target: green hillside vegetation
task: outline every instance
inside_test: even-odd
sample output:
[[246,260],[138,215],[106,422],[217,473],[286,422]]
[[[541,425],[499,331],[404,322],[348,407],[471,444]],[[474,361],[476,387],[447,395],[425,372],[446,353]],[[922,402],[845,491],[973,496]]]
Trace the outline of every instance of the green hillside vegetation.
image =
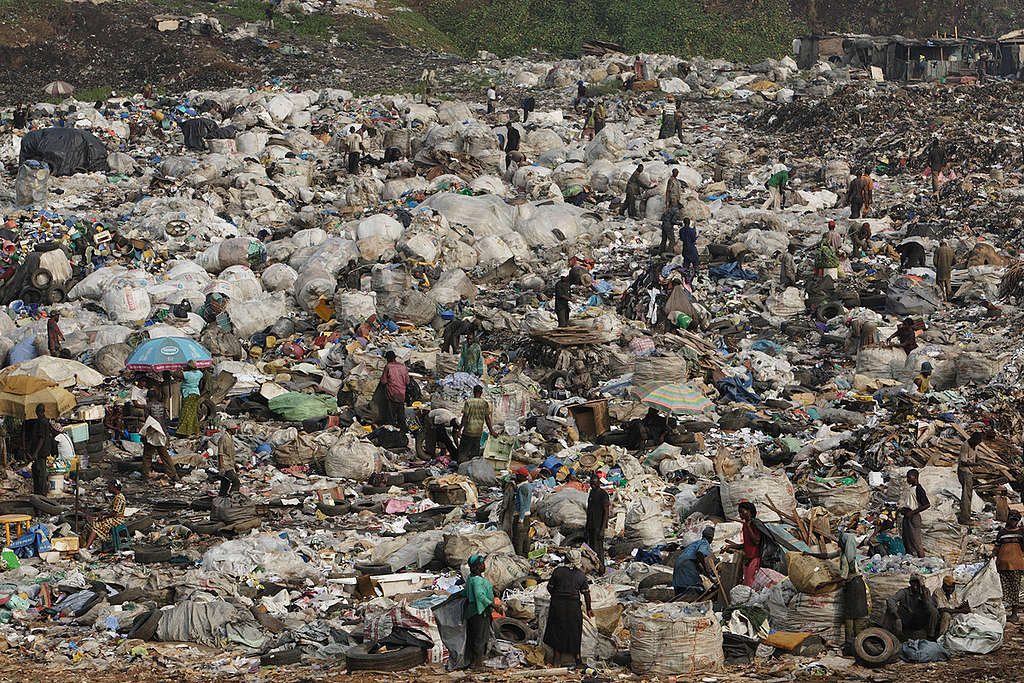
[[417,8],[463,52],[471,54],[482,49],[504,56],[527,53],[534,48],[558,54],[579,52],[585,40],[600,39],[622,44],[627,52],[661,52],[687,56],[699,55],[754,62],[788,53],[792,38],[806,28],[791,16],[788,3],[783,0],[754,0],[732,8],[710,11],[702,0],[496,0],[476,4],[462,0],[423,0]]

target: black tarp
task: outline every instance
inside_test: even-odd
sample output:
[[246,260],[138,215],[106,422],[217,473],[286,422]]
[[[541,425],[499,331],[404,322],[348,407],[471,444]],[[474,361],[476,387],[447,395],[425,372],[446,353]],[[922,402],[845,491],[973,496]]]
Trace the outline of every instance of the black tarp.
[[180,127],[184,137],[184,143],[189,149],[204,150],[208,147],[205,141],[217,128],[216,122],[208,118],[203,117],[190,119],[182,122]]
[[35,160],[47,163],[51,170],[51,175],[58,176],[71,175],[82,172],[108,171],[107,151],[102,142],[90,132],[76,129],[54,127],[30,131],[22,140],[19,163]]

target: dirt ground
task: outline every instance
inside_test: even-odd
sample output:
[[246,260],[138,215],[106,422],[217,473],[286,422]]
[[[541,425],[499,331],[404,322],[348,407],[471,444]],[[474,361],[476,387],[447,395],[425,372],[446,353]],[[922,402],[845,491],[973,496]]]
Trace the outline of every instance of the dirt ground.
[[[333,45],[322,39],[261,29],[260,39],[227,40],[221,36],[192,36],[186,31],[158,32],[149,25],[153,16],[173,10],[167,6],[148,1],[96,4],[53,0],[0,0],[0,87],[0,106],[44,100],[43,87],[55,79],[68,80],[80,92],[105,88],[138,92],[147,81],[166,92],[258,85],[268,78],[280,77],[293,88],[337,87],[351,89],[357,93],[410,91],[424,68],[437,69],[439,86],[455,95],[465,88],[480,89],[448,77],[447,68],[466,61],[454,55],[431,53],[396,46],[367,35],[364,43],[343,42]],[[217,4],[203,3],[202,11],[220,20],[226,33],[243,22],[239,18],[219,12]],[[298,48],[300,54],[291,54],[290,48]]]
[[[643,679],[616,668],[605,672],[574,672],[523,676],[522,668],[509,673],[491,672],[447,674],[435,665],[422,666],[411,671],[391,674],[359,672],[347,675],[343,665],[310,664],[257,669],[241,674],[225,674],[217,664],[228,659],[224,653],[212,653],[190,667],[181,669],[180,657],[173,656],[170,645],[151,645],[149,655],[143,658],[113,657],[105,670],[98,670],[95,664],[84,661],[71,666],[49,661],[47,656],[12,648],[0,653],[0,683],[49,683],[56,680],[62,683],[121,683],[127,679],[147,683],[196,683],[218,680],[239,680],[281,683],[303,683],[315,681],[345,681],[349,683],[379,683],[386,681],[409,683],[440,683],[454,681],[539,681],[554,680],[587,683],[602,681],[638,681]],[[701,675],[703,681],[779,681],[784,680],[836,682],[856,680],[877,683],[891,682],[942,683],[1022,680],[1020,669],[1024,656],[1024,638],[1018,626],[1008,624],[1003,647],[990,655],[960,656],[943,663],[915,664],[896,662],[879,669],[866,669],[835,657],[827,657],[829,673],[819,668],[803,669],[821,658],[780,657],[759,665],[727,667],[722,673]]]

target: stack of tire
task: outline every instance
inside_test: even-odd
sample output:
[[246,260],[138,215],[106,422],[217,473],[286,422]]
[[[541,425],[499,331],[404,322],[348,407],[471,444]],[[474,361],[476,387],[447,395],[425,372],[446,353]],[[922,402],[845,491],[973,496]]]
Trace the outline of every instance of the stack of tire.
[[[28,273],[20,296],[25,303],[54,304],[65,301],[67,294],[66,282],[57,281],[50,269],[41,264]],[[47,253],[62,248],[57,241],[36,245],[35,251],[41,254],[40,261],[44,264],[49,263]],[[67,260],[57,255],[62,261]]]
[[87,460],[90,466],[103,461],[104,445],[107,439],[107,430],[105,426],[102,422],[88,422],[89,435],[87,441],[75,443],[75,448],[76,452],[80,457],[84,456]]

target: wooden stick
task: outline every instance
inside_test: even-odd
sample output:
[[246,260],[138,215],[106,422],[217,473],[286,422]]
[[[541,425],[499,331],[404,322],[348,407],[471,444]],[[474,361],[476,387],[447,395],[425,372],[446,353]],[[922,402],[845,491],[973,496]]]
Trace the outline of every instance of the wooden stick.
[[729,598],[724,589],[721,579],[717,570],[716,564],[713,559],[710,563],[712,571],[715,577],[718,587],[723,599],[725,605],[729,607],[730,603]]

